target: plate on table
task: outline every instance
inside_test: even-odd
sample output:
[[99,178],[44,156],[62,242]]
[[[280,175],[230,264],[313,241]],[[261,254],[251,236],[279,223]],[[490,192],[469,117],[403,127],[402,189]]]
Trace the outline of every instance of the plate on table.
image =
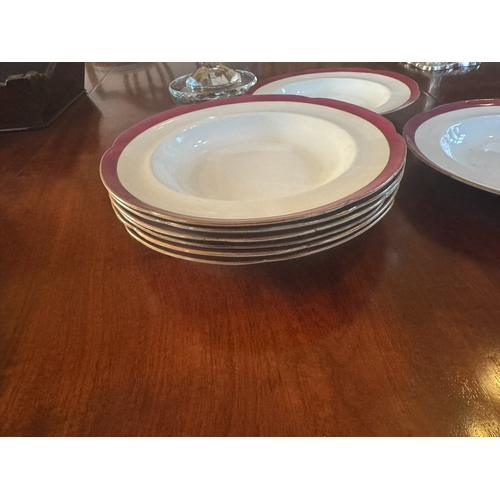
[[174,221],[204,225],[247,225],[273,223],[304,218],[334,210],[343,204],[369,195],[392,177],[401,167],[406,157],[406,144],[389,121],[362,108],[338,101],[306,98],[299,96],[243,96],[173,109],[147,119],[123,133],[101,160],[101,177],[105,186],[114,196],[133,208],[153,212]]
[[410,78],[396,72],[358,68],[335,68],[331,69],[321,69],[295,73],[291,73],[270,78],[259,82],[249,90],[248,94],[257,95],[275,94],[280,95],[297,95],[315,98],[327,98],[339,100],[363,107],[379,114],[387,114],[401,109],[415,102],[419,96],[419,88],[417,83]]
[[412,118],[404,127],[403,134],[410,149],[420,160],[439,171],[461,182],[500,195],[500,99],[478,99],[449,103],[419,114]]
[[172,256],[203,262],[248,263],[295,258],[335,246],[362,233],[382,218],[392,206],[403,174],[406,158],[406,143],[387,119],[364,108],[340,101],[294,96],[265,95],[228,98],[195,105],[178,107],[148,118],[121,134],[101,159],[101,179],[108,192],[113,210],[130,235],[147,246]]

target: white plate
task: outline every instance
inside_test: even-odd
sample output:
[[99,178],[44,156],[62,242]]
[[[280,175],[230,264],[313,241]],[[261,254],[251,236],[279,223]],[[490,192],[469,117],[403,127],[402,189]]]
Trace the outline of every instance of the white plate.
[[107,189],[118,198],[138,209],[155,210],[176,220],[203,223],[224,223],[267,222],[305,216],[333,209],[346,201],[367,195],[385,182],[402,166],[406,155],[405,143],[388,120],[362,108],[345,103],[323,99],[311,99],[295,96],[246,96],[174,109],[148,119],[122,134],[101,161],[101,176]]
[[335,68],[337,69],[315,70],[278,76],[259,82],[248,93],[255,95],[273,94],[288,95],[299,95],[314,98],[327,98],[339,100],[361,106],[379,114],[384,114],[398,110],[413,103],[419,97],[419,89],[417,83],[405,76],[395,72],[371,70],[359,68]]
[[500,99],[482,99],[480,100],[463,101],[440,106],[432,110],[418,115],[408,122],[403,131],[410,149],[423,161],[441,172],[467,184],[495,193],[500,194]]

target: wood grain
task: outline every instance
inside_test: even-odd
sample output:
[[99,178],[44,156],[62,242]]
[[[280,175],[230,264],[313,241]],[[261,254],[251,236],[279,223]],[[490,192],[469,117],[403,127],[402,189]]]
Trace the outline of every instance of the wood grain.
[[[285,262],[232,267],[194,263],[159,254],[134,241],[115,217],[99,175],[100,158],[119,133],[144,118],[173,106],[167,84],[185,68],[180,64],[87,64],[88,94],[45,130],[0,134],[0,219],[2,238],[0,249],[0,435],[9,436],[500,436],[500,198],[439,174],[409,153],[407,168],[394,206],[385,218],[358,238],[323,253]],[[480,67],[475,78],[456,80],[449,78],[433,93],[425,89],[416,104],[387,116],[400,132],[410,116],[459,96],[498,97],[499,64]],[[314,67],[342,66],[346,63],[230,63],[255,72],[259,78]],[[395,69],[391,63],[357,64],[364,67]]]

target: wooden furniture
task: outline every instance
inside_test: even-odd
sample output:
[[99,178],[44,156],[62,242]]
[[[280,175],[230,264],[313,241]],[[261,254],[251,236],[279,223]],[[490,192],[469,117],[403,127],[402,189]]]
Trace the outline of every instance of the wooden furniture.
[[79,62],[45,63],[0,63],[0,131],[37,129],[48,126],[67,108],[85,93],[84,81],[85,75],[85,64]]
[[[85,80],[87,93],[46,129],[0,134],[0,273],[0,435],[5,436],[500,436],[500,197],[455,181],[419,161],[409,152],[405,174],[394,206],[383,220],[359,237],[331,250],[297,260],[245,266],[221,266],[195,263],[158,254],[132,239],[115,217],[99,175],[99,159],[122,131],[144,118],[174,106],[168,91],[169,81],[196,68],[194,63],[87,63]],[[500,63],[486,63],[464,75],[426,73],[398,63],[231,63],[227,64],[254,72],[259,79],[304,69],[353,66],[395,70],[418,81],[422,94],[415,104],[388,116],[399,132],[413,115],[449,101],[500,96]]]

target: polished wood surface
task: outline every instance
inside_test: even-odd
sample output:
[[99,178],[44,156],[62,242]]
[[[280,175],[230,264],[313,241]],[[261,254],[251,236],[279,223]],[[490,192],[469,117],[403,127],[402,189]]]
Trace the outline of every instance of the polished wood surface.
[[[120,133],[143,118],[174,106],[167,89],[171,79],[196,69],[193,63],[86,64],[86,96],[82,97],[47,129],[0,134],[0,218],[2,237],[0,248],[0,432],[2,436],[500,436],[500,197],[460,183],[430,168],[408,152],[407,168],[394,206],[383,220],[354,240],[320,254],[283,262],[243,266],[208,265],[172,258],[150,250],[131,238],[114,214],[99,175],[99,159]],[[410,117],[443,103],[468,98],[500,97],[500,63],[484,63],[469,74],[434,76],[394,63],[226,63],[253,72],[261,79],[286,72],[337,66],[359,66],[397,71],[418,80],[422,93],[417,103],[387,116],[400,132]]]

